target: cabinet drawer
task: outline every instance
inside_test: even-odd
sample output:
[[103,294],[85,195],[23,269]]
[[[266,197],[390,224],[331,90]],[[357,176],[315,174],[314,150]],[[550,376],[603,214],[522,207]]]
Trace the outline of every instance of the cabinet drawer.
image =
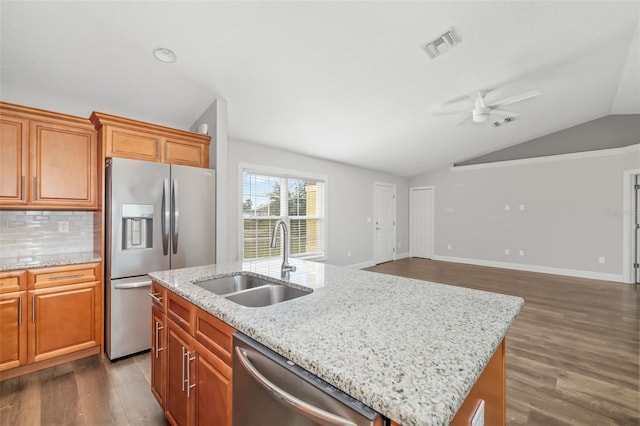
[[61,267],[41,268],[28,271],[28,281],[30,289],[34,289],[50,287],[76,283],[98,281],[100,276],[99,269],[99,264],[80,264],[78,265],[70,265]]
[[152,306],[160,310],[164,314],[166,314],[166,295],[167,293],[165,288],[156,282],[152,280],[151,292],[150,296],[152,300]]
[[4,272],[0,273],[0,293],[5,293],[26,290],[26,271],[11,271],[9,272]]
[[232,366],[232,336],[236,330],[219,319],[201,309],[198,308],[196,313],[195,332],[195,339],[229,366]]
[[195,321],[195,306],[190,302],[177,295],[172,292],[167,292],[167,316],[175,322],[179,326],[193,336],[193,329]]

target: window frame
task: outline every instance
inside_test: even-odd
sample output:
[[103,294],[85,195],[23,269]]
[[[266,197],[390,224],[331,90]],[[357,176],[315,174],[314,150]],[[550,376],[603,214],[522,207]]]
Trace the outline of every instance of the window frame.
[[319,237],[322,239],[324,249],[323,253],[303,256],[289,256],[292,258],[317,261],[325,261],[328,257],[328,194],[329,180],[327,175],[268,166],[240,162],[238,165],[238,200],[237,204],[238,214],[238,244],[237,248],[239,261],[256,261],[270,259],[280,258],[281,255],[248,259],[244,259],[244,232],[243,193],[243,178],[244,172],[247,172],[288,179],[305,179],[321,181],[324,183],[324,198],[323,207],[320,215],[294,216],[289,216],[283,196],[281,199],[281,214],[284,210],[288,215],[280,216],[265,216],[260,219],[273,220],[284,219],[287,223],[287,225],[290,229],[290,221],[302,218],[314,219],[318,219],[322,224]]

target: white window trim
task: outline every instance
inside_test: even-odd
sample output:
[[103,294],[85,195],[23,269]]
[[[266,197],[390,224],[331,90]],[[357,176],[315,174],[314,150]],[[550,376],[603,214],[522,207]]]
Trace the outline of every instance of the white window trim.
[[[238,243],[238,261],[244,261],[244,219],[242,207],[243,199],[243,174],[245,171],[262,173],[269,175],[290,178],[303,178],[316,179],[324,182],[324,225],[322,233],[324,244],[324,254],[307,256],[298,256],[297,259],[320,261],[326,261],[329,255],[328,232],[328,213],[329,209],[328,205],[329,177],[325,175],[315,173],[255,164],[251,163],[239,162],[238,165],[237,211]],[[271,260],[282,256],[272,256]],[[314,219],[315,216],[308,216]],[[265,257],[260,259],[270,259]]]

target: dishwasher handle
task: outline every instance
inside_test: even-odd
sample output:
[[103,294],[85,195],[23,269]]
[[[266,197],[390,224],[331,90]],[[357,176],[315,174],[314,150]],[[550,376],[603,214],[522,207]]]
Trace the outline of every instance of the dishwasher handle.
[[288,393],[270,381],[256,369],[256,368],[250,361],[246,353],[240,347],[236,347],[235,350],[241,365],[258,384],[277,398],[284,404],[289,406],[304,417],[321,421],[332,425],[341,426],[358,426],[349,420],[312,405]]

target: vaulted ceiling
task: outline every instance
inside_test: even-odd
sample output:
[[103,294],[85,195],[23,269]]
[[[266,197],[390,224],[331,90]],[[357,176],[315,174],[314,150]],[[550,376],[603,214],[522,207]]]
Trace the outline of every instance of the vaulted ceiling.
[[[351,2],[310,1],[298,2],[154,2],[27,2],[1,1],[0,100],[87,117],[94,110],[186,129],[218,96],[227,100],[229,108],[229,137],[409,177],[607,115],[640,113],[640,47],[639,40],[640,3],[631,1],[577,2],[482,1],[466,2],[373,1]],[[467,94],[488,89],[487,102],[537,89],[542,95],[508,107],[521,116],[510,124],[497,128],[488,123],[459,122],[463,116],[433,116],[435,110],[473,108]],[[420,46],[452,26],[461,44],[431,61]],[[173,49],[179,59],[173,64],[160,63],[150,54],[155,46]]]

